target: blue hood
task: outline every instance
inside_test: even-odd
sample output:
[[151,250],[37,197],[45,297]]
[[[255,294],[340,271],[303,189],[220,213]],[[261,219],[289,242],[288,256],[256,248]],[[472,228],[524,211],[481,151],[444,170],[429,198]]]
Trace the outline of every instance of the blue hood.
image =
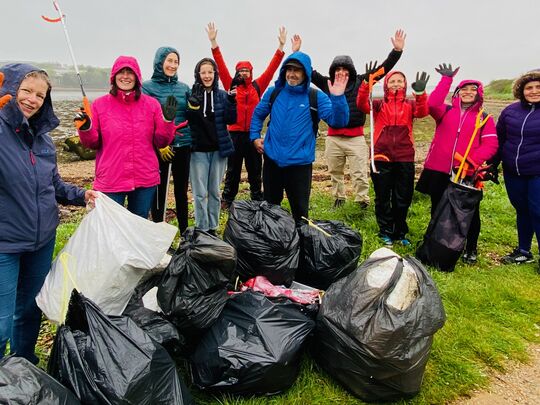
[[171,53],[175,53],[180,61],[180,57],[179,53],[176,49],[172,47],[165,46],[157,49],[155,55],[153,65],[154,70],[152,76],[152,80],[159,82],[175,83],[179,80],[177,74],[171,77],[164,74],[163,68],[163,64],[165,60],[167,55]]
[[283,88],[287,84],[285,76],[286,71],[285,67],[289,61],[294,60],[299,62],[304,68],[306,75],[306,80],[301,86],[308,88],[311,82],[312,70],[311,60],[309,56],[302,52],[298,51],[293,53],[286,58],[280,67],[279,76],[275,83],[275,88]]
[[[0,90],[0,97],[6,94],[10,94],[13,96],[9,103],[0,111],[0,116],[9,124],[14,128],[20,127],[25,120],[24,116],[17,104],[16,100],[17,92],[26,75],[31,72],[38,71],[46,73],[44,70],[29,64],[16,63],[4,65],[0,69],[5,77],[3,86]],[[59,125],[59,120],[54,113],[51,97],[51,90],[49,89],[41,108],[35,115],[30,118],[29,122],[36,135],[51,131]]]

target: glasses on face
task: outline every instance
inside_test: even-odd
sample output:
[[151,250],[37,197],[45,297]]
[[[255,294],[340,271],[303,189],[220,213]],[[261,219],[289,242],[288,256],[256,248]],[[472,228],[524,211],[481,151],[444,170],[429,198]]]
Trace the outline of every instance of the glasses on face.
[[239,69],[238,72],[241,73],[249,73],[250,71],[250,70],[246,68],[241,68],[243,69]]

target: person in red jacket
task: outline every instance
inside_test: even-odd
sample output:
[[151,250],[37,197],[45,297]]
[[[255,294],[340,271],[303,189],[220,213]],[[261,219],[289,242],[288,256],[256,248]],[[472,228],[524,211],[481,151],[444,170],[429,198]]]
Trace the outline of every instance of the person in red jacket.
[[[209,23],[206,29],[211,45],[212,54],[218,68],[220,79],[226,92],[236,90],[237,110],[237,120],[235,124],[227,126],[233,142],[235,151],[229,158],[228,162],[222,199],[222,209],[228,209],[238,193],[243,161],[245,161],[252,200],[264,200],[261,188],[262,157],[255,149],[250,141],[249,132],[253,112],[261,97],[272,79],[284,56],[283,48],[285,44],[287,34],[284,27],[280,27],[278,37],[279,45],[265,71],[257,78],[253,79],[253,65],[248,61],[240,61],[236,64],[234,78],[230,73],[217,42],[217,30],[214,23]],[[296,34],[292,39],[292,52],[299,51],[301,44],[301,38]]]
[[[425,72],[416,74],[416,81],[412,84],[415,100],[407,99],[406,94],[407,83],[405,75],[398,71],[388,72],[384,82],[384,99],[373,100],[374,125],[374,156],[376,171],[371,173],[375,194],[375,212],[379,229],[379,236],[385,245],[391,246],[395,240],[408,247],[411,243],[406,237],[408,230],[406,219],[413,195],[415,167],[414,168],[415,153],[413,133],[413,119],[426,117],[429,112],[425,90],[429,77]],[[357,103],[358,109],[366,114],[370,112],[368,83],[364,81],[358,91]]]

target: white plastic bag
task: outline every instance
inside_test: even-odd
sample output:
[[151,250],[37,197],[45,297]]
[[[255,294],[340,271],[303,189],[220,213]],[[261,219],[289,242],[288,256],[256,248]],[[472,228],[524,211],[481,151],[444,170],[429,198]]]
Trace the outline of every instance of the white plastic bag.
[[48,319],[61,324],[64,320],[71,292],[74,287],[97,304],[108,315],[120,315],[125,308],[135,288],[145,273],[158,265],[175,237],[177,228],[164,222],[154,223],[135,215],[105,195],[101,193],[96,200],[96,207],[85,216],[79,226],[55,260],[40,292],[36,298],[36,302]]

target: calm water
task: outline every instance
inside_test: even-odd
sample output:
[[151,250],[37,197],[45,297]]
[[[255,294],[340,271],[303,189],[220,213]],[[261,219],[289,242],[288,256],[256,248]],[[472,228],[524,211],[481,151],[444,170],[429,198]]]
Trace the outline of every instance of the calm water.
[[[82,94],[80,89],[68,90],[54,90],[54,87],[51,94],[53,101],[73,101],[82,100]],[[109,91],[104,89],[105,90],[94,90],[86,91],[87,96],[89,99],[91,101],[105,94]]]

